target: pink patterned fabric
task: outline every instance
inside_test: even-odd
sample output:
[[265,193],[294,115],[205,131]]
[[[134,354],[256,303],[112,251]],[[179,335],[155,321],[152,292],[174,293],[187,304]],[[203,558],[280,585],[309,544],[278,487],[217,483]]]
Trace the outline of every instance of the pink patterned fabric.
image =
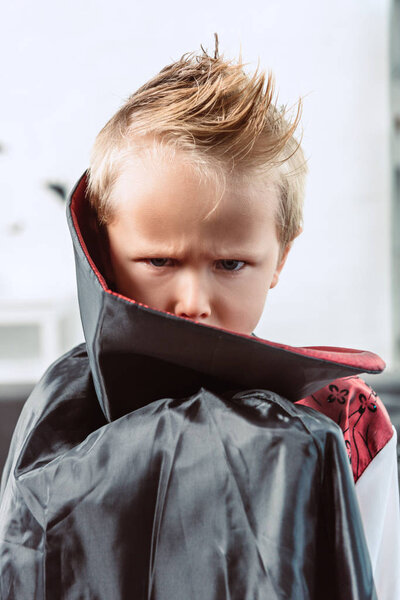
[[342,429],[355,483],[373,459],[392,437],[393,430],[389,415],[381,400],[374,390],[365,382],[356,375],[335,380],[317,392],[295,403],[308,406],[323,413],[333,419]]

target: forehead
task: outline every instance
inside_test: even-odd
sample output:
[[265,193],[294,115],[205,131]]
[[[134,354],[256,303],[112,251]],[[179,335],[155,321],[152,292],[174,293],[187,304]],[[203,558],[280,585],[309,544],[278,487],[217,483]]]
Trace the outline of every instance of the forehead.
[[216,237],[244,242],[245,240],[274,233],[276,229],[276,214],[278,207],[278,196],[275,186],[266,182],[245,180],[235,174],[227,174],[221,180],[216,172],[208,170],[199,170],[189,157],[180,152],[169,154],[145,148],[143,152],[136,152],[125,160],[113,189],[112,199],[113,213],[112,223],[135,230],[135,235],[145,236],[154,241],[163,238],[184,236],[188,234],[196,235],[205,242]]

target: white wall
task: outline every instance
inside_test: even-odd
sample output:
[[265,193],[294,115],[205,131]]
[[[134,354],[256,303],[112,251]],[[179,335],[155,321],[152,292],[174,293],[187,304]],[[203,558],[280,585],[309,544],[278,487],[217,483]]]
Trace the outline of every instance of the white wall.
[[[388,17],[390,0],[339,0],[334,3],[327,0],[261,0],[243,3],[229,1],[192,3],[179,1],[152,3],[116,1],[24,1],[3,6],[0,45],[2,88],[0,100],[0,141],[7,152],[0,154],[1,214],[2,231],[9,231],[13,221],[24,221],[25,232],[13,238],[14,252],[0,244],[0,251],[8,259],[0,261],[0,297],[13,296],[75,295],[72,252],[63,210],[42,184],[46,179],[57,179],[71,186],[88,165],[89,151],[97,133],[128,95],[163,67],[189,51],[200,51],[200,44],[213,51],[215,30],[219,34],[220,50],[227,58],[237,58],[241,42],[243,57],[255,69],[259,57],[261,67],[275,72],[280,103],[294,104],[300,94],[304,99],[304,146],[310,169],[306,198],[305,231],[296,242],[278,287],[271,291],[257,334],[276,341],[300,345],[334,345],[365,348],[379,353],[391,364],[390,274],[390,214]],[[34,243],[42,246],[42,254],[30,251]]]

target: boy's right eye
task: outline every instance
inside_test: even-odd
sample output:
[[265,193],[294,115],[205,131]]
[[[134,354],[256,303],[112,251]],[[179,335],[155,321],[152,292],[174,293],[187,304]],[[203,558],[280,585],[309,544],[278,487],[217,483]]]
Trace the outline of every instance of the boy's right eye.
[[152,266],[158,267],[162,267],[167,266],[167,264],[170,259],[166,258],[153,258],[148,260],[150,262]]

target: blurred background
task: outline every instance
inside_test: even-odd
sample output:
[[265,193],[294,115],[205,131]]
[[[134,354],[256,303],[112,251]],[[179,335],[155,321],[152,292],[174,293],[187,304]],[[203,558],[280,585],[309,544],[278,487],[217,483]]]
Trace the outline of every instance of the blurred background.
[[397,427],[400,419],[400,0],[338,0],[334,3],[320,0],[260,0],[189,3],[177,0],[158,4],[121,1],[71,0],[67,2],[17,0],[3,6],[0,28],[0,56],[3,85],[0,100],[0,472],[19,411],[32,387],[53,360],[83,339],[76,296],[73,256],[65,215],[65,196],[88,165],[90,149],[99,130],[131,93],[164,67],[189,51],[214,50],[214,32],[218,32],[220,53],[226,58],[237,59],[241,48],[249,73],[258,66],[275,73],[279,104],[294,106],[300,95],[303,99],[303,145],[309,165],[304,232],[296,241],[278,286],[271,291],[256,335],[291,345],[332,345],[367,349],[382,355],[388,369],[380,376],[365,378],[380,393]]

